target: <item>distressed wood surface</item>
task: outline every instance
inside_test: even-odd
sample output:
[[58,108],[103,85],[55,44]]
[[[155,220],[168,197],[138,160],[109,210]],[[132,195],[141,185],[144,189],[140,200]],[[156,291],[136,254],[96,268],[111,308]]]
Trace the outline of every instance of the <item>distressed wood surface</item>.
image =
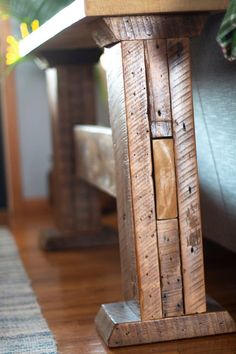
[[167,341],[220,334],[227,333],[231,333],[236,331],[236,326],[234,321],[227,311],[224,311],[219,305],[215,304],[209,309],[207,313],[195,314],[188,316],[180,316],[150,321],[140,321],[140,318],[130,310],[126,303],[122,302],[118,303],[102,305],[96,319],[96,326],[102,338],[109,347],[119,347],[132,345]]
[[188,14],[188,16],[174,14],[167,16],[162,15],[136,16],[110,17],[105,17],[94,22],[90,26],[94,40],[99,46],[104,47],[120,41],[144,40],[173,38],[197,36],[201,31],[208,15],[196,14]]
[[171,219],[176,218],[178,213],[177,210],[176,182],[175,169],[174,149],[173,144],[173,139],[157,139],[152,141],[153,150],[154,172],[155,188],[156,198],[156,205],[157,219],[161,220],[166,219]]
[[112,196],[116,196],[115,167],[113,152],[112,132],[110,128],[98,126],[78,125],[74,127],[74,133],[76,156],[76,175],[93,185],[106,192]]
[[[127,126],[127,136],[124,138],[128,141],[129,165],[131,185],[131,200],[133,207],[134,233],[136,253],[140,309],[142,319],[162,318],[159,264],[158,258],[155,213],[154,190],[152,175],[152,163],[150,133],[147,111],[147,93],[145,69],[144,46],[142,41],[135,41],[133,42],[124,42],[115,46],[111,51],[117,55],[109,59],[113,66],[113,82],[111,82],[111,77],[108,76],[115,94],[113,98],[117,101],[121,96],[122,104],[115,116],[113,112],[114,104],[110,98],[110,110],[113,132],[118,129],[114,125],[114,121],[123,120],[122,125]],[[122,64],[120,75],[116,74],[116,68]],[[123,140],[114,142],[118,145],[124,144]],[[116,160],[116,168],[120,169],[122,165],[120,166]],[[119,194],[117,190],[117,196],[119,200]],[[117,83],[117,79],[122,81]],[[123,160],[118,162],[123,164]]]
[[136,243],[136,249],[140,297],[141,319],[148,320],[162,317],[159,264],[157,246],[157,239],[155,215],[154,189],[152,175],[152,161],[149,122],[147,112],[148,107],[145,66],[144,49],[143,42],[140,41],[122,42],[122,55],[124,71],[124,82],[126,111],[130,164],[131,181]]
[[54,204],[56,223],[58,229],[62,235],[79,235],[80,232],[89,231],[98,232],[101,228],[100,203],[98,193],[83,181],[78,180],[75,173],[75,154],[73,140],[73,129],[75,124],[82,123],[93,123],[95,119],[94,90],[94,85],[92,65],[82,65],[80,66],[71,66],[67,67],[63,66],[56,69],[47,69],[47,79],[49,95],[49,101],[52,121],[53,141],[53,171],[55,187]]
[[119,231],[119,238],[123,295],[125,300],[136,300],[139,304],[139,298],[137,268],[135,250],[135,232],[133,216],[133,208],[131,186],[130,170],[129,166],[130,164],[128,150],[128,135],[126,121],[125,101],[124,90],[123,74],[121,45],[119,44],[106,51],[106,55],[110,64],[107,69],[108,95],[111,127],[112,127],[114,157],[115,161],[115,170],[117,198],[118,227]]
[[192,97],[191,73],[189,39],[170,39],[168,42],[168,49],[171,95],[174,139],[175,149],[179,215],[183,274],[185,309],[186,314],[205,312],[206,311],[204,271],[200,208],[198,173],[197,168],[196,151]]
[[178,219],[172,219],[170,220],[161,220],[157,221],[158,241],[159,248],[160,266],[161,273],[162,295],[162,301],[163,317],[180,316],[184,314],[183,292],[182,283],[181,261]]
[[145,46],[145,53],[147,76],[148,89],[149,105],[149,117],[150,121],[152,138],[164,137],[168,137],[172,136],[172,130],[170,100],[169,80],[168,65],[167,53],[166,40],[148,40],[144,42]]

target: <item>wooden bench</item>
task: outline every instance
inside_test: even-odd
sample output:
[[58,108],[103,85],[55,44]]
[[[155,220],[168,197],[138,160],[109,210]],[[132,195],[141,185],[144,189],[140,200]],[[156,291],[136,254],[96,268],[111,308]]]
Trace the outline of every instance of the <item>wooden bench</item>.
[[[97,329],[106,343],[113,347],[211,335],[236,331],[235,324],[228,313],[211,300],[206,301],[199,193],[193,113],[189,38],[200,34],[208,11],[224,10],[229,1],[205,0],[194,1],[154,0],[117,1],[111,0],[77,0],[21,43],[21,55],[33,52],[42,57],[52,59],[50,64],[56,67],[47,71],[50,86],[52,111],[57,118],[57,132],[55,136],[55,156],[59,153],[64,137],[70,147],[73,140],[71,124],[92,124],[94,119],[93,98],[87,94],[92,91],[91,64],[81,64],[87,53],[86,47],[106,46],[109,103],[116,176],[115,189],[111,170],[111,132],[102,128],[80,127],[75,129],[79,176],[117,197],[120,248],[124,302],[102,305],[96,319]],[[89,187],[81,182],[78,201],[68,213],[69,218],[76,205],[81,228],[85,227],[89,232],[96,229],[100,220],[90,211],[97,207],[94,191],[90,194]],[[67,50],[66,59],[58,58]],[[63,168],[58,161],[57,174]],[[83,233],[79,230],[80,239]]]

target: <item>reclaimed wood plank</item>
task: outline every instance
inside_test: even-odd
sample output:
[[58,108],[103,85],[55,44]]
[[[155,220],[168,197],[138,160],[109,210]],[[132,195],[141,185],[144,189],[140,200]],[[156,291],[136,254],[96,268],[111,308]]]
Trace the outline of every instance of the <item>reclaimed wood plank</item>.
[[[110,60],[113,67],[113,82],[111,82],[111,77],[107,76],[113,87],[114,96],[113,100],[117,101],[121,97],[121,107],[114,116],[113,110],[115,105],[114,102],[110,102],[110,112],[113,128],[113,132],[118,129],[114,127],[114,122],[123,120],[122,125],[127,127],[127,135],[125,138],[128,142],[129,169],[131,185],[131,201],[133,210],[133,214],[134,230],[134,237],[136,253],[140,309],[142,319],[162,318],[159,264],[157,246],[154,193],[154,189],[152,175],[152,160],[149,124],[147,110],[147,93],[145,67],[144,48],[143,41],[135,41],[131,42],[123,42],[115,46],[111,49],[113,56]],[[116,85],[117,78],[122,81],[118,83],[120,90],[118,91]],[[120,73],[119,78],[116,72],[118,66],[120,66]],[[115,144],[124,144],[124,141],[116,141]],[[116,165],[118,169],[122,168],[116,161]],[[117,191],[117,196],[119,200],[119,194]]]
[[159,252],[160,262],[161,276],[162,290],[162,301],[163,317],[180,316],[184,314],[184,310],[182,280],[181,260],[180,251],[179,228],[177,219],[172,219],[168,220],[161,220],[157,221],[158,239]]
[[107,71],[108,94],[109,108],[110,114],[109,114],[112,130],[115,165],[115,171],[117,198],[117,204],[118,222],[121,268],[123,294],[125,301],[134,300],[139,304],[139,297],[137,273],[136,255],[135,246],[135,232],[133,216],[133,208],[131,186],[130,170],[129,165],[130,165],[128,149],[128,136],[126,120],[123,74],[121,44],[118,44],[106,52],[110,63],[116,63],[116,65],[108,66]]
[[147,76],[148,87],[149,107],[149,115],[151,128],[152,138],[164,137],[168,137],[172,136],[172,130],[170,100],[169,78],[168,65],[167,53],[166,40],[148,40],[144,42],[145,46],[145,53]]
[[196,14],[192,13],[185,16],[178,14],[172,14],[171,16],[167,16],[151,14],[148,16],[141,16],[143,15],[136,16],[104,17],[93,22],[90,26],[93,38],[98,45],[102,47],[105,47],[117,42],[122,41],[144,40],[188,37],[192,37],[200,34],[208,14]]
[[178,196],[179,218],[180,227],[184,290],[185,308],[185,313],[188,314],[206,312],[203,251],[201,225],[198,172],[197,166],[193,111],[192,92],[190,54],[189,39],[170,39],[168,42],[168,49],[171,97],[175,151]]

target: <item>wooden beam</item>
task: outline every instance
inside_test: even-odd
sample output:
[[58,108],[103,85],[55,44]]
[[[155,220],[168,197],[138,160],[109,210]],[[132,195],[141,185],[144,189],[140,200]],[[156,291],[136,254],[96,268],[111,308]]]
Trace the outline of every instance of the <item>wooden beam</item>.
[[204,25],[208,15],[206,14],[198,14],[192,13],[187,16],[183,16],[182,14],[173,14],[170,16],[165,16],[158,14],[146,16],[141,15],[137,16],[111,17],[104,17],[92,23],[90,27],[95,41],[100,46],[105,47],[117,42],[122,41],[144,40],[189,37],[193,37],[199,35]]
[[110,128],[95,126],[79,125],[74,127],[74,136],[76,160],[76,172],[77,176],[106,192],[112,196],[116,197],[115,170],[115,166],[113,154],[112,132]]

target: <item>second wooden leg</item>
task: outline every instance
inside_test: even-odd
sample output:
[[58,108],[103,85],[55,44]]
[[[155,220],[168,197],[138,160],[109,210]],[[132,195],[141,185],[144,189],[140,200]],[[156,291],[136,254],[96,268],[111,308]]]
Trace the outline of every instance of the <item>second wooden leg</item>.
[[42,241],[44,248],[49,249],[61,249],[110,243],[114,243],[114,233],[110,234],[102,228],[101,221],[101,216],[100,199],[97,190],[76,177],[75,158],[75,151],[73,131],[76,124],[91,124],[95,122],[95,107],[93,65],[79,65],[61,66],[57,68],[47,70],[47,78],[52,121],[53,141],[53,159],[54,165],[53,169],[54,185],[54,202],[55,218],[57,230],[49,231],[45,232]]

